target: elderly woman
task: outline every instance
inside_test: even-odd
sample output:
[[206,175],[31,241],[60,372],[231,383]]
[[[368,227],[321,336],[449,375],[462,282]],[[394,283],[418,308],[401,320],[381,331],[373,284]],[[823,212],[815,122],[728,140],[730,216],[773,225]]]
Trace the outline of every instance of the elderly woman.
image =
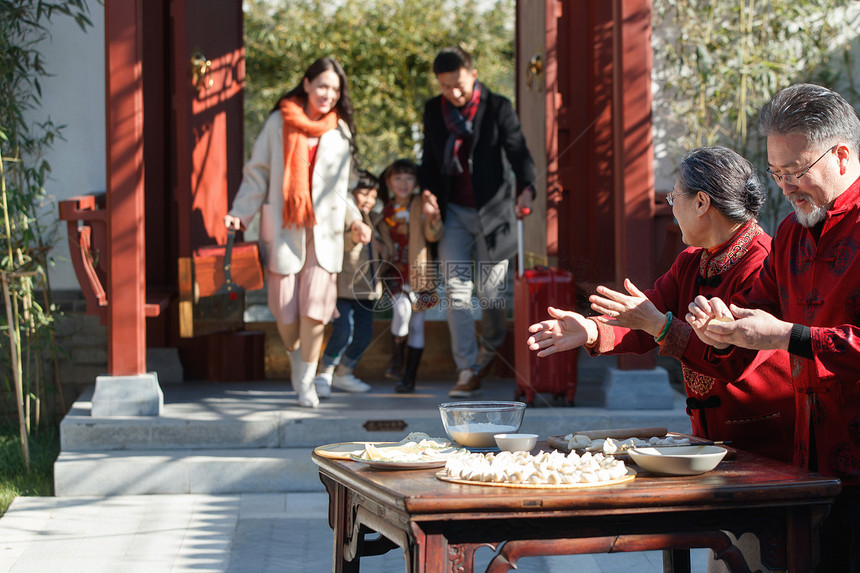
[[761,352],[755,362],[729,378],[716,378],[698,371],[708,372],[704,358],[706,348],[683,318],[689,303],[698,295],[728,297],[752,283],[770,250],[771,238],[756,224],[756,217],[765,199],[765,190],[749,162],[731,150],[719,146],[692,150],[682,159],[673,191],[666,196],[688,247],[678,257],[669,271],[658,279],[652,288],[642,293],[626,278],[624,285],[628,295],[602,286],[590,298],[592,308],[602,316],[586,318],[578,313],[549,308],[550,319],[530,326],[529,347],[544,356],[584,345],[590,354],[644,353],[659,347],[659,353],[681,360],[689,414],[694,435],[711,440],[731,440],[736,447],[790,463],[792,456],[795,411],[788,355],[783,351]]

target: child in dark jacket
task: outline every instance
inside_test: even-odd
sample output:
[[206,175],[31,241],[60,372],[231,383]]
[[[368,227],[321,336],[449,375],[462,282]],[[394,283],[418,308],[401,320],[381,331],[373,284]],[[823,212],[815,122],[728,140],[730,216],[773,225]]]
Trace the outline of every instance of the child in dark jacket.
[[[373,308],[381,290],[377,277],[382,246],[376,238],[366,245],[353,241],[350,233],[344,233],[344,258],[342,270],[337,279],[338,296],[336,306],[339,316],[333,320],[333,329],[322,355],[319,368],[314,382],[317,395],[322,399],[330,396],[332,387],[351,393],[361,393],[370,391],[372,387],[352,374],[353,370],[370,343],[373,335]],[[359,171],[359,179],[352,193],[365,224],[373,227],[372,218],[371,210],[377,202],[378,179],[367,171]]]

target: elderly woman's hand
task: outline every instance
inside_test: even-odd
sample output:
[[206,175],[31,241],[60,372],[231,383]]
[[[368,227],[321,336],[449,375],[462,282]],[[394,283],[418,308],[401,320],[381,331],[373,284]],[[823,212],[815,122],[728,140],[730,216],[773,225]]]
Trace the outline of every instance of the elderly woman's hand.
[[529,326],[529,332],[533,334],[527,339],[527,345],[541,357],[548,356],[556,352],[570,350],[586,344],[593,344],[597,339],[598,334],[596,325],[590,320],[577,313],[549,307],[548,312],[553,319],[543,321]]
[[629,296],[602,286],[597,287],[597,292],[604,296],[593,295],[589,297],[592,309],[604,315],[596,319],[610,325],[645,331],[655,337],[661,333],[668,319],[667,315],[659,311],[656,307],[629,279],[625,279],[624,286]]

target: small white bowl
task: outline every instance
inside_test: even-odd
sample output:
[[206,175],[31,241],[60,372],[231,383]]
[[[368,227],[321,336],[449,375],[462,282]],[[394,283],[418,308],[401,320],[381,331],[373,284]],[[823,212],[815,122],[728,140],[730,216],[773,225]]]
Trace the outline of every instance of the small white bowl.
[[520,451],[531,451],[535,446],[538,438],[538,434],[512,433],[498,434],[494,435],[495,441],[500,450],[513,452]]
[[717,446],[700,446],[693,445],[681,447],[651,447],[630,449],[628,453],[634,462],[643,469],[655,473],[674,475],[696,475],[713,470],[727,453],[727,449]]

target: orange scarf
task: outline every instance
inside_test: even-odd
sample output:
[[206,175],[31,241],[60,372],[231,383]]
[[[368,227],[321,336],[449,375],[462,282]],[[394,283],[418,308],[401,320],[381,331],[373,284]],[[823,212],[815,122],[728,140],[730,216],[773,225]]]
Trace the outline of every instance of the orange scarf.
[[316,222],[313,207],[313,202],[310,185],[310,167],[308,145],[308,137],[318,137],[337,127],[337,115],[334,109],[319,120],[314,121],[308,118],[299,102],[294,97],[280,101],[280,108],[284,122],[283,127],[284,171],[283,188],[284,204],[282,216],[283,226],[312,227]]

